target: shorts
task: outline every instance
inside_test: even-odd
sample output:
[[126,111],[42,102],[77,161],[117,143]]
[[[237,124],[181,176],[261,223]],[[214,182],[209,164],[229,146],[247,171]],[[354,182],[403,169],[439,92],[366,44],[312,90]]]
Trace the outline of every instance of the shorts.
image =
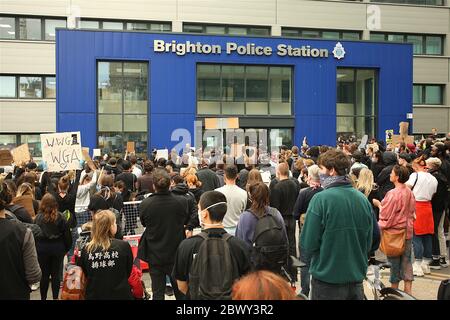
[[401,256],[397,257],[387,257],[388,262],[391,263],[390,274],[390,283],[399,283],[401,280],[406,281],[413,281],[414,279],[413,273],[412,258],[412,239],[407,239],[405,246],[405,252]]

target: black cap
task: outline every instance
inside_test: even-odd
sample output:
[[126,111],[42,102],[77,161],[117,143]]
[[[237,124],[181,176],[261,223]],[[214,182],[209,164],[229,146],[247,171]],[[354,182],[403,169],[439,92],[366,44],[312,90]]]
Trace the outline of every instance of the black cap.
[[412,159],[410,155],[406,153],[402,153],[400,154],[399,155],[399,159],[403,159],[409,163],[413,160]]
[[36,170],[38,166],[37,165],[35,162],[29,162],[26,166],[27,169],[30,170]]

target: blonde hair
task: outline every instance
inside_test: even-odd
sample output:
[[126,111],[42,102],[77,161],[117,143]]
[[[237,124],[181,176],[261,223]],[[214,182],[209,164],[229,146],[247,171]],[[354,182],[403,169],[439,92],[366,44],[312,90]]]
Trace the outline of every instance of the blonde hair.
[[33,188],[29,183],[25,182],[21,184],[18,189],[16,195],[18,197],[25,195],[30,195],[34,200],[34,195]]
[[116,220],[115,216],[113,212],[109,210],[104,210],[97,213],[93,216],[91,238],[92,240],[87,244],[86,249],[88,253],[91,253],[98,248],[101,248],[102,251],[106,251],[110,248],[111,242],[111,238],[113,238],[113,234],[111,232],[111,227],[115,224]]
[[371,192],[373,189],[374,179],[372,171],[366,168],[364,168],[360,171],[358,179],[355,186],[357,190],[362,190],[367,197],[368,197]]

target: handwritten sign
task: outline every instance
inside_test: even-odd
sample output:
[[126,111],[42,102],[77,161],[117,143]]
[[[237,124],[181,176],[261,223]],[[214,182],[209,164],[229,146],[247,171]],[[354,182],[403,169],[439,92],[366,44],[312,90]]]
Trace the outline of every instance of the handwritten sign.
[[392,137],[394,134],[394,130],[392,129],[387,130],[385,131],[386,135],[386,143],[388,144],[392,143]]
[[0,166],[9,166],[13,162],[13,158],[11,153],[10,150],[6,149],[2,150],[0,150]]
[[161,158],[163,158],[167,160],[168,160],[168,149],[160,149],[158,150],[157,151],[156,158],[157,160]]
[[101,149],[93,149],[93,155],[94,159],[96,157],[100,157],[101,155]]
[[80,141],[80,132],[63,132],[65,133],[41,134],[42,156],[47,165],[47,170],[51,172],[55,172],[67,170],[75,170],[80,169],[80,161],[82,158],[82,150]]
[[135,142],[133,141],[128,141],[127,144],[127,151],[128,153],[132,153],[135,152]]
[[91,160],[89,153],[90,149],[87,147],[82,147],[82,154],[83,160],[87,161],[90,160]]
[[11,150],[11,152],[14,162],[16,165],[20,165],[22,162],[27,163],[31,160],[30,152],[29,151],[29,147],[27,143],[26,144],[22,144],[22,145],[16,148]]

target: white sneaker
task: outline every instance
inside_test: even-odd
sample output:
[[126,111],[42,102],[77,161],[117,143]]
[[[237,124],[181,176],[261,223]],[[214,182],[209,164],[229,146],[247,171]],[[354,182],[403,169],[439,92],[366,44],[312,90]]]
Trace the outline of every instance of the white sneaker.
[[39,289],[40,285],[40,282],[38,282],[36,283],[31,285],[31,290],[33,291],[37,291],[35,290]]
[[418,261],[415,261],[413,264],[413,272],[414,276],[421,277],[425,276],[424,275],[424,273],[421,266]]
[[431,274],[430,268],[429,265],[429,261],[424,259],[423,259],[421,264],[421,268],[422,268],[424,274]]

